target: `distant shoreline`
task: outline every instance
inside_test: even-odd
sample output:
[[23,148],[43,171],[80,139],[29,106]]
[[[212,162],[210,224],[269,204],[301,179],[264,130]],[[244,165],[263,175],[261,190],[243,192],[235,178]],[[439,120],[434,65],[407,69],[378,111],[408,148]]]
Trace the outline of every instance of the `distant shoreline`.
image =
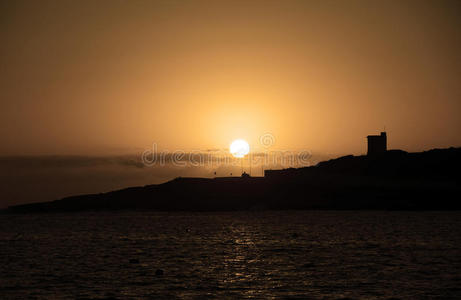
[[365,156],[346,156],[322,162],[313,167],[295,168],[279,170],[266,170],[264,177],[177,178],[162,184],[133,187],[106,193],[74,196],[54,201],[11,206],[0,212],[5,213],[31,213],[97,211],[173,211],[196,212],[231,211],[305,210],[334,210],[343,211],[352,210],[425,211],[434,211],[461,210],[461,187],[461,148],[447,148],[415,153],[409,153],[399,150],[391,150],[379,155]]

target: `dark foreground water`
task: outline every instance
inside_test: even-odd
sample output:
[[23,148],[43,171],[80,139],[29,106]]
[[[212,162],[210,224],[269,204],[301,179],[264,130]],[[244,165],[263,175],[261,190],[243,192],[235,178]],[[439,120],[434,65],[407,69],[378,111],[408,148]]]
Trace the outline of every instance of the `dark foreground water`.
[[[0,216],[0,299],[32,298],[47,299],[89,298],[94,299],[113,298],[192,299],[254,298],[269,299],[335,299],[348,298],[371,299],[461,299],[461,212],[324,212],[305,212],[221,213],[102,213]],[[155,275],[158,269],[164,270],[164,275]]]

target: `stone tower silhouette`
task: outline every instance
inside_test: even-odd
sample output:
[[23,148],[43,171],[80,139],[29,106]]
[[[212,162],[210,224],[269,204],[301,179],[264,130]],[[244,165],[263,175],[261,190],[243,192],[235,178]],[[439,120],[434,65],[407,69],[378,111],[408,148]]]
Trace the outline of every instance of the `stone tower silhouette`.
[[387,151],[387,137],[386,132],[381,132],[380,135],[368,135],[367,138],[368,144],[368,148],[367,155],[373,155],[377,154],[384,153]]

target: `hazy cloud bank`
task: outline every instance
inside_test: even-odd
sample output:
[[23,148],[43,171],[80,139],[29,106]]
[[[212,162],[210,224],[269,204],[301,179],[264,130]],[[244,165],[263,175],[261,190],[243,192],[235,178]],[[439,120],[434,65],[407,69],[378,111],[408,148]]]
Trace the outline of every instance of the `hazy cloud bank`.
[[[142,155],[105,156],[16,156],[0,157],[0,208],[16,204],[54,200],[71,195],[90,193],[99,193],[127,187],[161,183],[180,176],[185,177],[204,177],[227,176],[239,176],[243,166],[245,172],[250,172],[250,165],[248,159],[242,161],[231,158],[216,157],[205,152],[199,153],[185,153],[179,162],[174,163],[174,158],[172,154],[165,155],[164,160],[157,154],[156,163],[147,166],[143,161]],[[262,154],[255,154],[252,159],[251,170],[252,176],[262,176],[263,169],[288,167],[297,165],[289,165],[279,159],[268,158],[266,165]],[[308,158],[307,164],[315,164],[319,161],[329,158],[329,156],[314,155]],[[189,161],[192,156],[193,162]]]

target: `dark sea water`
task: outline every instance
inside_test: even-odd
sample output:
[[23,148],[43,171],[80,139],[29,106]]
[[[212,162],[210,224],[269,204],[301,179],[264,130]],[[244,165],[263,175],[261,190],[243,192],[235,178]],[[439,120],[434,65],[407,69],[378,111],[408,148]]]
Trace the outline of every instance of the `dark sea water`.
[[[461,299],[461,212],[328,212],[311,211],[305,212],[161,213],[98,213],[31,215],[0,215],[0,299],[107,299],[137,299],[141,298],[162,299],[224,299],[228,298],[285,299]],[[160,269],[164,271],[163,276],[155,273]]]

